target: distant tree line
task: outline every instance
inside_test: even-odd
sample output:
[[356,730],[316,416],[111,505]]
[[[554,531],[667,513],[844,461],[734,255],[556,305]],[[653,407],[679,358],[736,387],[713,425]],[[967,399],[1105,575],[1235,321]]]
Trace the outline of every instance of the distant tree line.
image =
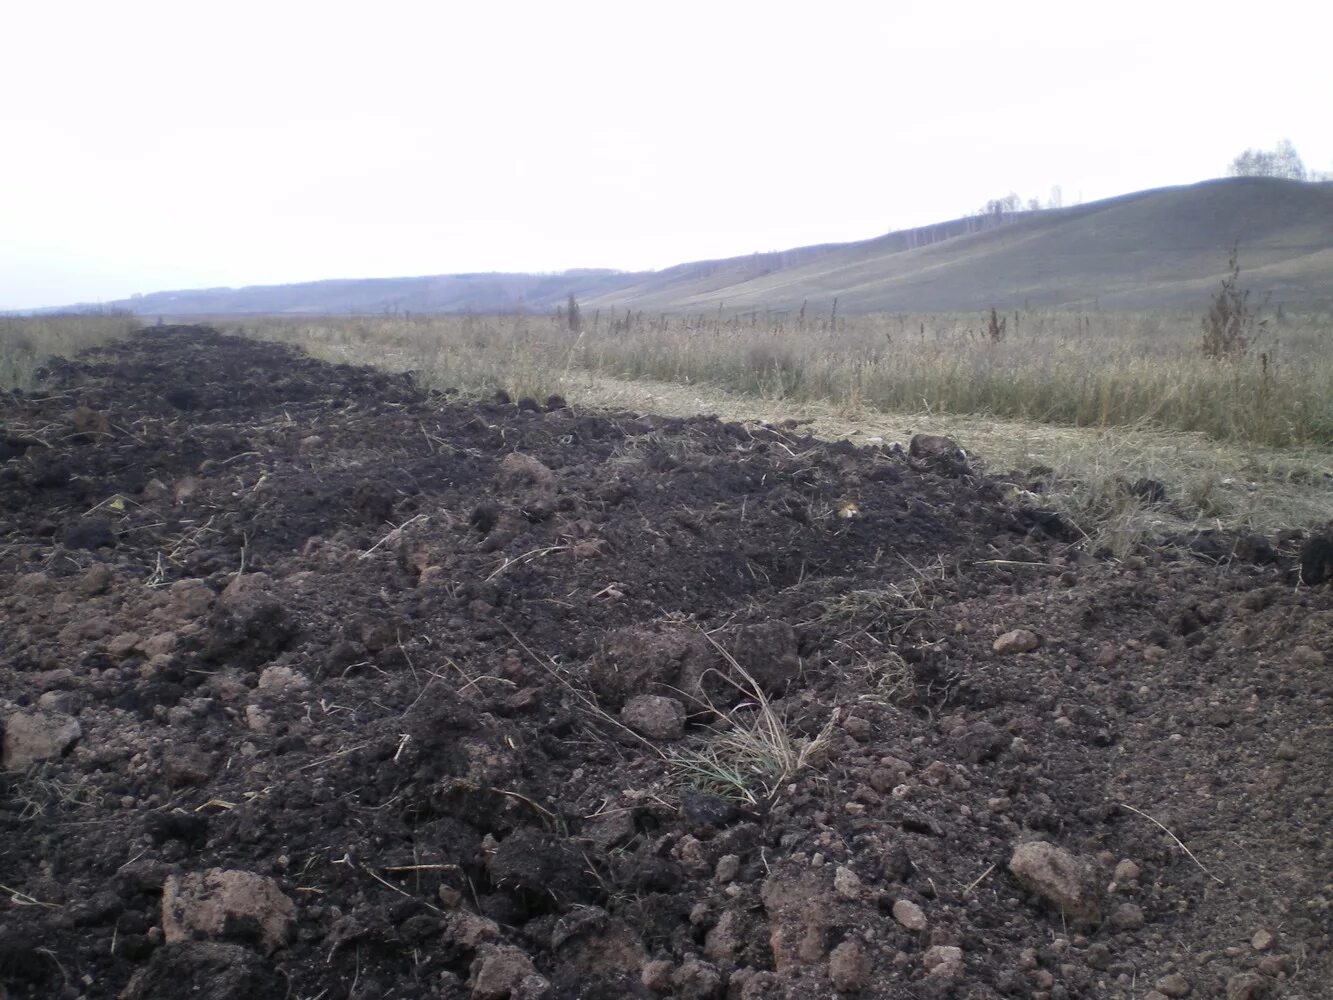
[[980,220],[985,228],[985,224],[1006,222],[1018,214],[1063,208],[1063,193],[1060,185],[1052,187],[1049,199],[1044,203],[1038,198],[1034,197],[1024,199],[1015,192],[1011,192],[1005,196],[988,200],[985,205],[968,214],[968,218]]
[[1333,179],[1333,173],[1308,171],[1290,139],[1283,139],[1271,150],[1249,148],[1234,158],[1228,168],[1228,175],[1239,177],[1268,177],[1304,181],[1324,181]]

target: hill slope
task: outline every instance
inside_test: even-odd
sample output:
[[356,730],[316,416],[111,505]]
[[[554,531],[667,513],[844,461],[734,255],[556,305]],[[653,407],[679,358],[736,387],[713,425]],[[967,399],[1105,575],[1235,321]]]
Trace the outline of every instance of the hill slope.
[[966,218],[853,243],[824,245],[681,265],[655,272],[573,271],[555,275],[475,274],[336,281],[154,293],[115,303],[144,315],[186,316],[261,313],[497,312],[523,308],[547,312],[574,293],[585,307],[650,311],[767,310],[828,309],[835,297],[843,312],[972,310],[995,306],[1148,308],[1200,302],[1222,277],[1230,247],[1238,243],[1247,287],[1289,307],[1333,306],[1333,183],[1307,183],[1261,178],[1233,178],[1141,192],[1065,209],[1021,214],[998,226],[986,219]]
[[1248,286],[1289,306],[1327,304],[1333,297],[1333,186],[1254,178],[1240,178],[1138,193],[1073,208],[1026,214],[1005,225],[907,249],[898,235],[822,249],[817,256],[787,265],[778,254],[685,266],[647,276],[630,287],[613,290],[586,303],[644,309],[717,309],[720,299],[728,309],[799,309],[803,301],[824,309],[836,295],[840,308],[850,312],[979,309],[991,306],[1079,306],[1096,302],[1109,307],[1144,308],[1198,301],[1212,290],[1224,271],[1230,246],[1238,243]]

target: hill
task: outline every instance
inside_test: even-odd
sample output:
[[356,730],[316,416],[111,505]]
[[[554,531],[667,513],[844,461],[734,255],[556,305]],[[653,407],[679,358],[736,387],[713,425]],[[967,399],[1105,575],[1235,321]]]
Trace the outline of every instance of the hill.
[[931,229],[849,244],[683,266],[655,274],[587,301],[587,306],[611,305],[652,311],[716,309],[720,301],[729,309],[799,309],[803,301],[823,310],[837,296],[840,309],[850,312],[963,310],[1019,306],[1149,308],[1198,302],[1214,288],[1224,272],[1229,248],[1238,243],[1248,286],[1288,306],[1327,305],[1333,298],[1333,185],[1256,178],[1237,178],[1132,194],[1072,208],[1022,214],[1006,224],[930,241]]
[[307,314],[551,310],[574,294],[586,308],[629,309],[654,312],[732,310],[827,310],[836,297],[841,312],[973,310],[989,307],[1101,307],[1141,309],[1199,303],[1222,278],[1231,245],[1239,244],[1246,286],[1291,309],[1333,306],[1333,183],[1306,183],[1264,178],[1230,178],[1181,187],[1156,189],[1063,209],[1016,214],[1002,220],[968,217],[852,243],[815,246],[679,265],[656,272],[572,271],[559,274],[467,274],[377,279],[349,279],[282,285],[161,292],[109,304],[147,315]]

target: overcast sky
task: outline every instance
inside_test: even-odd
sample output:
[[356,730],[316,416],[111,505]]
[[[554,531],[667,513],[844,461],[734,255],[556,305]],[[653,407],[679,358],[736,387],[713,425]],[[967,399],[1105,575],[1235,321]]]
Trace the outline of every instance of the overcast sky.
[[0,69],[0,309],[112,299],[162,289],[466,271],[660,267],[687,260],[856,238],[958,216],[1011,191],[1046,201],[1059,184],[1066,204],[1221,175],[1237,152],[1290,138],[1310,168],[1332,170],[1330,8],[1307,2],[1195,3],[733,2],[294,2],[97,2],[6,3]]

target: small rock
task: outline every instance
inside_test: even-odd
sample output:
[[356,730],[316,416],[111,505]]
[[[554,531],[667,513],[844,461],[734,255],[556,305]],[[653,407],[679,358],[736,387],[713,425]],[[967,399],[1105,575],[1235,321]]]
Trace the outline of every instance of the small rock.
[[142,643],[142,638],[138,632],[124,632],[107,639],[105,647],[108,654],[115,659],[123,659],[130,655]]
[[171,653],[175,648],[178,642],[178,635],[174,632],[161,632],[150,637],[142,643],[142,651],[145,656],[150,659],[157,656]]
[[636,826],[633,809],[616,809],[596,817],[585,825],[582,831],[582,837],[607,850],[625,843],[635,836]]
[[253,732],[262,733],[268,731],[272,724],[272,716],[257,705],[247,705],[245,712],[245,719],[247,727]]
[[1229,978],[1226,987],[1226,1000],[1261,1000],[1268,994],[1268,983],[1264,978],[1254,972],[1242,972],[1233,975]]
[[658,993],[670,993],[672,988],[671,977],[675,967],[671,961],[663,960],[653,960],[645,964],[641,973],[641,982],[647,988]]
[[1140,878],[1141,872],[1140,865],[1129,859],[1122,859],[1115,867],[1113,876],[1116,882],[1121,883],[1135,882]]
[[1258,951],[1266,951],[1273,947],[1275,943],[1275,935],[1266,929],[1261,929],[1256,931],[1251,940],[1251,944],[1254,949]]
[[270,666],[263,670],[259,677],[257,688],[259,694],[277,698],[291,697],[307,689],[309,685],[308,679],[302,674],[287,666]]
[[444,929],[444,939],[467,950],[476,950],[484,943],[500,936],[500,927],[495,921],[469,910],[460,909],[446,917]]
[[471,1000],[509,1000],[523,981],[537,972],[528,956],[517,947],[500,945],[486,945],[471,965]]
[[1141,929],[1147,922],[1142,908],[1132,903],[1122,903],[1111,913],[1111,922],[1117,929],[1129,931]]
[[86,571],[74,587],[75,591],[84,596],[95,596],[106,592],[113,579],[113,573],[110,567],[104,563],[95,563]]
[[842,727],[851,737],[859,742],[866,742],[873,736],[873,728],[868,720],[857,716],[849,716],[842,722]]
[[1276,977],[1291,970],[1291,957],[1280,954],[1268,954],[1260,958],[1256,966],[1257,971],[1265,976]]
[[737,803],[732,799],[699,789],[686,789],[681,796],[680,804],[682,816],[695,827],[711,827],[720,829],[737,819],[741,813]]
[[842,898],[849,901],[856,901],[862,896],[862,884],[860,878],[849,868],[840,866],[835,870],[834,881],[834,890]]
[[167,943],[201,937],[211,939],[236,939],[241,943],[260,945],[269,954],[286,944],[295,928],[296,907],[272,879],[245,871],[212,869],[202,873],[169,876],[164,884],[162,903],[162,929]]
[[834,948],[829,958],[829,975],[832,986],[838,993],[848,993],[859,992],[865,985],[871,971],[870,963],[861,944],[855,940],[850,939],[844,941]]
[[1066,850],[1045,842],[1031,842],[1017,846],[1009,863],[1009,869],[1026,888],[1039,894],[1058,907],[1066,918],[1077,923],[1097,923],[1100,919],[1100,907],[1092,888],[1090,866]]
[[724,883],[733,881],[739,873],[740,867],[740,857],[734,854],[728,854],[719,858],[715,870],[715,877],[718,882]]
[[741,914],[734,910],[726,910],[707,934],[704,943],[704,954],[711,960],[722,963],[732,959],[745,944],[744,923]]
[[1305,542],[1300,553],[1301,579],[1306,586],[1314,586],[1333,579],[1333,535],[1314,535]]
[[911,457],[930,459],[961,459],[965,457],[956,441],[948,436],[927,434],[915,434],[909,441],[909,453]]
[[711,964],[695,959],[688,959],[672,972],[671,981],[676,997],[680,1000],[710,1000],[718,994],[723,984],[722,976],[718,969]]
[[552,470],[534,457],[516,452],[507,454],[501,461],[496,476],[497,485],[504,489],[528,488],[543,491],[554,491],[556,480]]
[[1187,996],[1191,991],[1191,984],[1184,976],[1178,973],[1173,973],[1162,977],[1156,982],[1155,987],[1157,991],[1174,1000]]
[[993,651],[998,654],[1011,654],[1031,651],[1037,649],[1040,644],[1040,638],[1033,632],[1026,629],[1016,629],[1005,633],[997,638],[992,645]]
[[1315,667],[1320,667],[1325,664],[1326,658],[1323,652],[1307,645],[1299,645],[1292,650],[1291,658],[1293,663],[1300,666]]
[[2,756],[3,768],[11,770],[20,770],[37,761],[61,757],[82,735],[81,726],[75,718],[57,712],[30,711],[14,713],[5,719]]
[[638,695],[628,699],[621,712],[621,722],[632,730],[650,738],[666,740],[676,740],[684,737],[686,714],[684,704],[673,698],[655,695]]
[[893,904],[892,913],[895,920],[906,929],[913,932],[921,932],[927,930],[928,922],[922,908],[915,903],[908,900],[898,900]]
[[205,784],[212,775],[215,762],[213,756],[197,746],[181,746],[165,756],[162,763],[162,773],[169,786],[175,788]]
[[961,965],[963,960],[963,950],[956,946],[934,945],[927,949],[923,955],[922,960],[924,967],[932,972],[941,966],[950,965]]
[[82,707],[84,700],[80,693],[72,691],[53,690],[43,693],[38,700],[38,707],[44,711],[73,716]]

